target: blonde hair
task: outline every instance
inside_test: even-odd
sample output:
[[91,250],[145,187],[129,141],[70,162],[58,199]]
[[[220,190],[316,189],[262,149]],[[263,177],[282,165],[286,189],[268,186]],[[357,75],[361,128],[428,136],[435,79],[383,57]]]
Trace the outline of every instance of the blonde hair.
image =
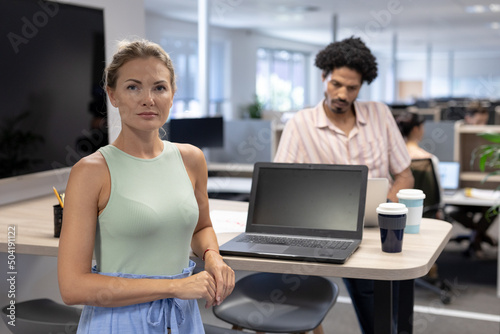
[[161,46],[153,42],[143,39],[139,40],[133,41],[126,40],[119,42],[118,50],[114,55],[110,64],[106,68],[104,72],[104,80],[105,86],[113,89],[115,88],[119,69],[126,63],[135,59],[153,57],[158,59],[164,63],[170,73],[170,84],[174,94],[176,91],[176,79],[173,64],[168,54],[163,50]]

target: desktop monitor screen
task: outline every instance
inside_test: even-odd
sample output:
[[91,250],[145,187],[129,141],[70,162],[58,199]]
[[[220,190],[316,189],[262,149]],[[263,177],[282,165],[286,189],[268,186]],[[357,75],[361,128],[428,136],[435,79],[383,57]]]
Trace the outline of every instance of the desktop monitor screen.
[[2,20],[0,27],[0,50],[1,54],[0,71],[2,78],[0,82],[0,100],[2,104],[0,111],[0,179],[35,173],[53,171],[71,166],[81,158],[93,152],[99,147],[107,144],[106,107],[104,90],[100,88],[105,61],[104,22],[104,10],[47,1],[31,0],[1,0],[0,5]]
[[460,171],[460,166],[459,162],[446,162],[440,161],[438,166],[439,170],[440,179],[441,185],[443,189],[452,189],[450,190],[458,189],[459,185]]
[[206,117],[204,118],[194,118],[172,119],[167,123],[167,136],[170,142],[184,143],[188,143],[201,148],[222,148],[224,139],[224,126],[222,117]]

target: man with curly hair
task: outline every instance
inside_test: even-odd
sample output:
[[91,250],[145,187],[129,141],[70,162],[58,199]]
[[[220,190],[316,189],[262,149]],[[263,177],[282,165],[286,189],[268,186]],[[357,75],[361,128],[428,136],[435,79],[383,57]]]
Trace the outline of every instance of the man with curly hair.
[[[315,64],[322,72],[324,99],[314,107],[300,110],[285,126],[274,161],[279,162],[368,165],[370,178],[388,178],[391,185],[388,195],[388,200],[398,202],[396,195],[400,189],[412,188],[414,183],[410,165],[411,160],[400,132],[388,106],[378,102],[362,102],[356,100],[363,82],[371,83],[377,76],[377,62],[372,53],[359,38],[352,37],[341,41],[332,43],[317,54]],[[373,281],[358,279],[343,279],[349,292],[362,330],[365,334],[373,332],[374,313],[373,306]]]

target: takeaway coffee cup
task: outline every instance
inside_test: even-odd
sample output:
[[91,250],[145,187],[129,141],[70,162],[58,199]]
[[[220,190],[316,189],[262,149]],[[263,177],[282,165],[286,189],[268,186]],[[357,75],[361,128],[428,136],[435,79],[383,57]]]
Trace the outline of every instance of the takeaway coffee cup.
[[376,211],[378,215],[378,221],[380,229],[382,252],[395,253],[401,252],[403,240],[404,231],[406,224],[408,209],[404,204],[398,203],[382,203],[377,207]]
[[62,226],[63,212],[63,208],[59,204],[53,206],[54,216],[54,237],[60,237],[61,228]]
[[421,189],[401,189],[397,194],[398,199],[400,203],[404,204],[408,208],[407,225],[406,223],[405,233],[410,233],[414,234],[419,233],[419,230],[423,212],[423,201],[426,196]]

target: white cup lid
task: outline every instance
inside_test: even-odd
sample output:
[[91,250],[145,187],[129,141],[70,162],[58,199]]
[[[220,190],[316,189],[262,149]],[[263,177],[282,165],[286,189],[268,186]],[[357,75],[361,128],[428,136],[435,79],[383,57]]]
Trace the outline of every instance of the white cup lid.
[[406,204],[398,203],[380,203],[376,210],[377,214],[396,215],[407,214],[408,212],[408,208],[404,205]]
[[422,190],[418,189],[402,189],[398,191],[397,195],[398,199],[416,199],[425,199],[426,195],[424,194]]

